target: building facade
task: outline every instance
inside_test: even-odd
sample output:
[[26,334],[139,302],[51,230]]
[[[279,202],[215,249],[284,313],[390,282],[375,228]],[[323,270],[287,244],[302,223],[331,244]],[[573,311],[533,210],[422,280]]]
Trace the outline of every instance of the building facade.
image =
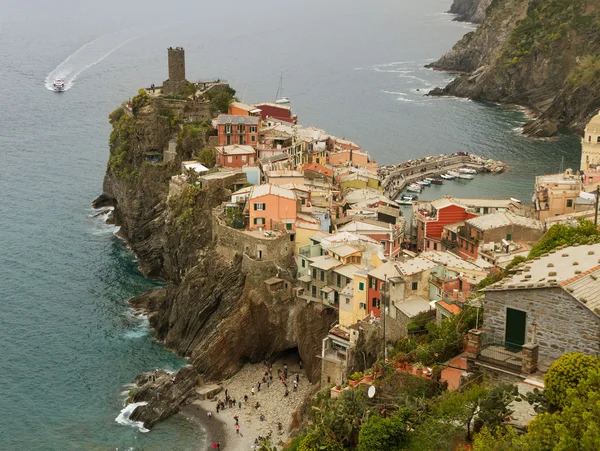
[[258,136],[259,118],[248,116],[241,116],[227,115],[221,114],[215,120],[218,137],[218,147],[233,145],[248,145],[253,147],[258,144]]

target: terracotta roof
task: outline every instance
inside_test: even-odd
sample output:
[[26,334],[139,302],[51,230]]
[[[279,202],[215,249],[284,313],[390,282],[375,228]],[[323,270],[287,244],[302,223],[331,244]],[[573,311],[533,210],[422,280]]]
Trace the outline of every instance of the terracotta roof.
[[291,190],[285,189],[275,185],[269,184],[262,185],[256,185],[252,187],[252,190],[250,195],[250,199],[254,199],[271,194],[280,197],[291,199],[296,199],[295,193]]
[[461,307],[455,304],[450,304],[444,301],[439,301],[435,304],[441,307],[445,310],[451,313],[456,315],[462,311]]
[[334,172],[330,169],[320,164],[316,163],[307,163],[302,167],[303,171],[307,171],[308,170],[332,177]]
[[216,123],[220,125],[223,124],[239,124],[254,125],[258,125],[259,121],[259,118],[248,116],[235,115],[231,115],[221,114],[216,119]]

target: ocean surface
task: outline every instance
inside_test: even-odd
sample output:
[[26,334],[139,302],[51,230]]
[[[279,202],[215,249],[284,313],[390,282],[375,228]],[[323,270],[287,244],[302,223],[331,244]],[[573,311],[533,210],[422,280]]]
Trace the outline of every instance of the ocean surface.
[[[0,401],[0,450],[195,450],[203,435],[184,416],[176,416],[145,434],[125,420],[122,403],[136,374],[159,367],[174,370],[186,363],[155,342],[144,319],[132,315],[125,300],[159,283],[140,276],[133,254],[114,236],[115,228],[94,217],[89,203],[100,193],[108,155],[109,113],[141,87],[167,79],[166,48],[181,45],[186,51],[188,80],[223,78],[237,89],[239,99],[248,103],[274,99],[282,73],[284,95],[290,97],[303,125],[314,125],[362,144],[381,165],[433,154],[467,151],[500,159],[511,166],[506,174],[481,176],[470,182],[455,182],[426,190],[422,198],[433,198],[449,192],[458,196],[515,197],[529,201],[535,175],[579,166],[579,138],[567,134],[554,141],[533,141],[518,134],[525,117],[518,109],[447,98],[424,98],[423,92],[450,81],[452,75],[423,69],[474,27],[450,21],[450,0],[393,1],[389,0],[318,1],[204,2],[186,0],[170,3],[142,0],[90,2],[56,0],[52,2],[4,0],[0,17],[0,271],[4,278],[0,290]],[[54,78],[65,78],[68,91],[57,94],[48,89]]]

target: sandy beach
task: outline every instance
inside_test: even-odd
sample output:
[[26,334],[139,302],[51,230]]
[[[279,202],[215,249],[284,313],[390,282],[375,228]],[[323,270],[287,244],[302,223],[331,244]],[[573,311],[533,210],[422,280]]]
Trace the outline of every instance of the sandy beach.
[[[312,386],[306,377],[304,371],[299,368],[298,361],[288,358],[273,363],[273,383],[269,386],[261,381],[267,368],[263,363],[246,365],[233,377],[219,383],[224,388],[214,400],[196,401],[182,409],[183,413],[198,420],[207,432],[206,445],[198,446],[200,451],[213,450],[213,442],[219,442],[222,450],[233,451],[254,449],[255,439],[259,436],[267,437],[270,432],[272,443],[277,445],[289,439],[289,428],[293,413],[311,391]],[[242,407],[227,408],[217,413],[216,409],[217,399],[224,402],[226,389],[232,399],[242,403]],[[287,380],[289,395],[285,397],[285,386],[278,376],[278,370],[282,370],[285,363],[288,368],[288,376]],[[294,391],[293,384],[298,373],[299,377],[298,390]],[[234,416],[238,416],[240,429],[236,433]],[[208,418],[207,412],[212,412],[212,418]],[[248,395],[248,401],[244,402],[244,395]],[[279,430],[278,423],[282,424],[282,431]],[[258,382],[262,383],[258,392]],[[261,407],[255,408],[257,401]],[[259,420],[262,414],[265,421]],[[255,394],[251,395],[253,385]]]

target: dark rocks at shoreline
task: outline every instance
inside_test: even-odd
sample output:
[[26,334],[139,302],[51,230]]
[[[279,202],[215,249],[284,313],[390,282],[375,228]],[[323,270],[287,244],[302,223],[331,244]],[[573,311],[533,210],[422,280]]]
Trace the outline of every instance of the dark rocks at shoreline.
[[157,422],[167,418],[176,413],[184,406],[196,399],[197,395],[195,390],[199,381],[199,375],[192,366],[182,368],[176,373],[170,374],[162,370],[139,374],[134,381],[139,387],[130,399],[132,403],[146,401],[147,405],[139,406],[132,412],[130,419],[134,421],[142,421],[145,427],[150,428]]

